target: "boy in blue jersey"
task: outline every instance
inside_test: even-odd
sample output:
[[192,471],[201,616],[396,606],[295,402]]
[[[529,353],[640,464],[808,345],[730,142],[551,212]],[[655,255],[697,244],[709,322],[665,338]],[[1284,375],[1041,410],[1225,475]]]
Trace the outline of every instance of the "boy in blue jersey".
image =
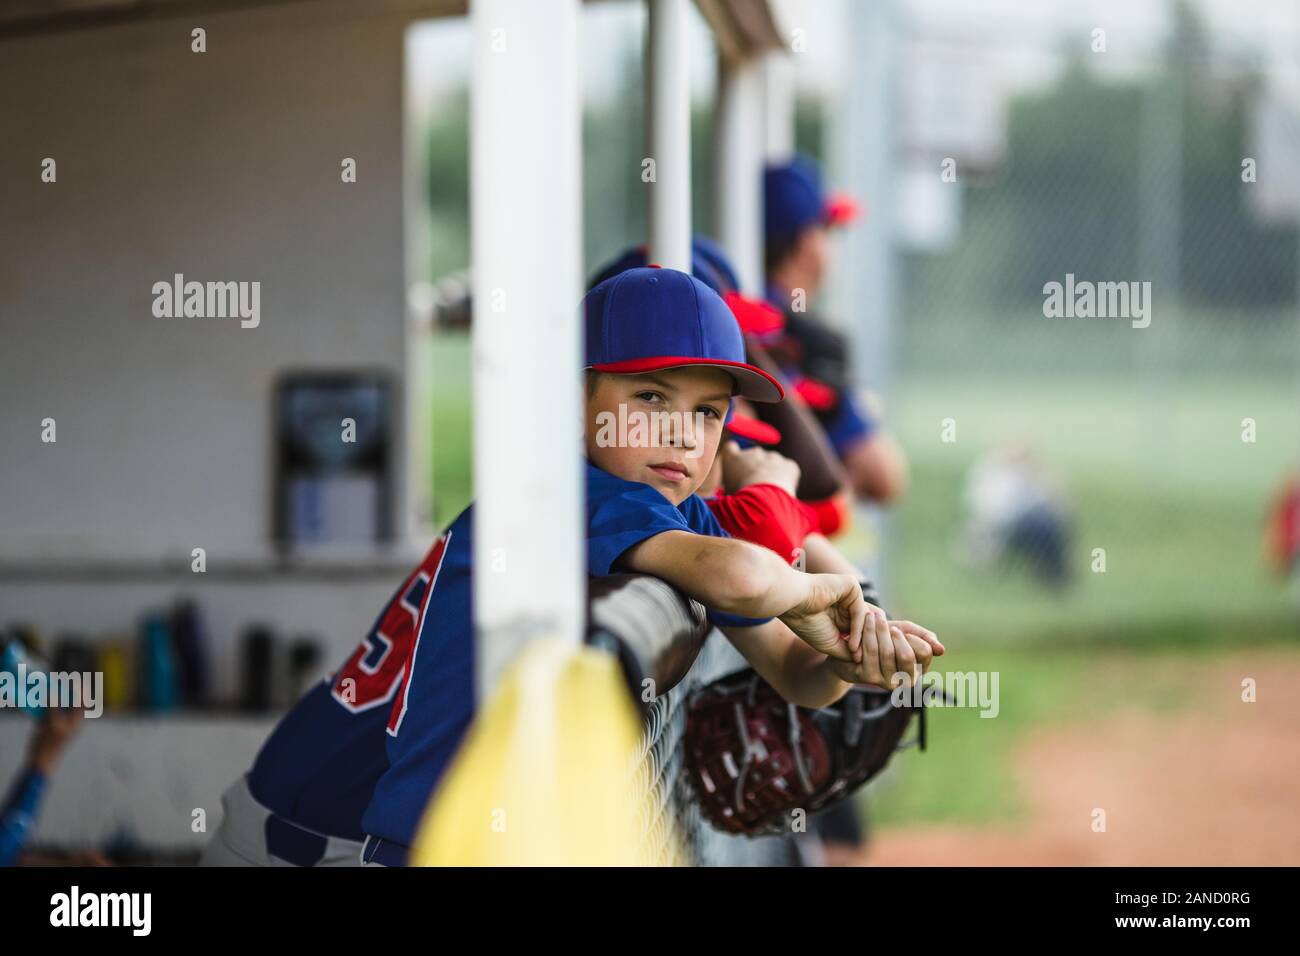
[[[631,269],[598,285],[584,300],[587,358],[586,498],[588,571],[593,576],[625,571],[655,574],[706,605],[710,618],[779,692],[796,703],[819,707],[841,697],[850,682],[888,683],[886,674],[919,672],[913,640],[942,651],[932,633],[907,622],[890,622],[864,601],[855,576],[800,573],[768,550],[728,538],[696,491],[712,464],[733,395],[760,401],[780,401],[782,387],[766,373],[745,363],[741,334],[726,304],[701,282],[675,270]],[[231,830],[244,835],[216,841],[260,862],[323,863],[352,848],[358,829],[355,819],[327,821],[321,810],[351,817],[357,803],[344,797],[372,792],[358,826],[366,833],[365,862],[404,864],[419,818],[475,714],[471,504],[448,528],[423,568],[429,584],[420,593],[412,643],[397,684],[378,682],[373,705],[347,715],[355,729],[355,758],[341,759],[347,749],[325,739],[344,718],[326,719],[308,699],[340,709],[340,678],[304,698],[268,741],[247,783],[227,793]],[[666,413],[671,432],[653,443],[627,441],[608,421],[633,412]],[[349,663],[363,664],[367,646],[373,644],[372,668],[385,666],[383,641],[366,642]],[[207,862],[239,862],[218,847]],[[302,752],[321,757],[303,762]]]
[[[864,601],[855,576],[799,573],[768,549],[729,538],[695,492],[710,471],[732,398],[779,402],[782,387],[764,371],[746,363],[741,333],[727,305],[702,282],[680,271],[651,268],[629,269],[597,285],[584,299],[586,358],[586,495],[588,572],[594,576],[633,571],[658,576],[707,606],[709,616],[763,677],[791,702],[814,707],[832,703],[855,681],[889,686],[888,674],[918,674],[917,654],[908,637],[942,652],[932,633],[909,622],[891,622]],[[421,815],[468,726],[474,710],[469,546],[467,541],[454,574],[445,566],[426,612],[389,731],[388,766],[361,821],[368,835],[365,861],[390,865],[404,863]],[[626,441],[609,423],[634,417],[661,415],[671,431],[658,442]],[[451,535],[472,533],[472,506],[451,528]]]
[[201,860],[202,865],[309,866],[358,866],[362,842],[361,815],[369,803],[375,783],[387,768],[386,731],[428,600],[446,556],[451,530],[437,539],[422,561],[394,593],[370,629],[337,672],[307,692],[282,719],[259,752],[250,771],[234,783],[223,796],[223,819]]

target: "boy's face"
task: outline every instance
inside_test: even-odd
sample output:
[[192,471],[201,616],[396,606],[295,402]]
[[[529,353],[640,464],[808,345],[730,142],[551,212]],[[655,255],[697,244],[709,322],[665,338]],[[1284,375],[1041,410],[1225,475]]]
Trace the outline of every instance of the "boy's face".
[[602,373],[587,394],[585,424],[586,455],[591,462],[603,470],[627,480],[650,484],[674,504],[680,504],[700,487],[714,461],[734,384],[730,375],[718,368],[685,366],[677,368],[637,374]]

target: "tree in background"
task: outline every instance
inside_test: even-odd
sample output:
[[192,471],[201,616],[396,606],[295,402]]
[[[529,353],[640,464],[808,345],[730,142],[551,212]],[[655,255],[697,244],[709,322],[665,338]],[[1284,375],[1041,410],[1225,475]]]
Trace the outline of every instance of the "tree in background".
[[1242,157],[1248,155],[1247,121],[1261,86],[1255,73],[1237,70],[1228,78],[1217,72],[1201,26],[1185,4],[1181,4],[1167,60],[1156,73],[1140,81],[1104,81],[1079,57],[1071,62],[1051,89],[1014,98],[1009,106],[1006,163],[994,182],[971,186],[965,194],[962,235],[950,250],[939,254],[910,254],[905,262],[912,307],[924,312],[955,305],[996,309],[1031,307],[1041,303],[1043,282],[1072,272],[1081,278],[1118,281],[1148,278],[1139,275],[1140,151],[1151,102],[1181,104],[1181,171],[1171,167],[1166,174],[1181,177],[1177,209],[1167,213],[1178,218],[1180,293],[1185,304],[1206,307],[1278,307],[1294,301],[1296,293],[1297,229],[1260,224],[1251,217],[1240,175]]

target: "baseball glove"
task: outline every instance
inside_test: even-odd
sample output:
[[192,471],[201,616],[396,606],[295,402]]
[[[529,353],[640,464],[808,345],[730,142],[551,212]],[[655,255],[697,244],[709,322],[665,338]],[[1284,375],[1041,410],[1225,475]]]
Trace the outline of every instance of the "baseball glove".
[[[837,803],[881,771],[895,751],[916,744],[925,747],[924,709],[894,705],[889,691],[872,687],[856,686],[831,707],[812,710],[788,703],[750,668],[722,677],[694,694],[690,700],[685,741],[689,774],[701,812],[714,827],[727,832],[755,836],[789,832],[789,811],[799,808],[811,813]],[[919,718],[916,740],[900,743],[914,714]]]

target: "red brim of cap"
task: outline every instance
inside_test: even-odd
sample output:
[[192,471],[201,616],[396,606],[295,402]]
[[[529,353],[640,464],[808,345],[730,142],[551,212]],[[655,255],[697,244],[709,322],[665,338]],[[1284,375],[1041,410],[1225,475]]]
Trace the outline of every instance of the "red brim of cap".
[[754,418],[734,414],[725,427],[727,431],[736,436],[765,445],[777,445],[781,439],[781,435],[778,429],[771,425]]
[[859,204],[854,198],[842,193],[838,193],[830,195],[825,203],[824,214],[826,223],[831,226],[839,226],[851,224],[859,218],[861,212]]
[[723,360],[682,356],[654,356],[590,366],[595,371],[616,374],[632,374],[688,366],[716,367],[731,374],[736,384],[735,395],[757,402],[781,402],[784,397],[784,389],[776,379],[761,369],[748,364]]
[[817,411],[828,411],[836,405],[837,395],[832,387],[814,379],[804,378],[794,383],[794,390],[810,407]]
[[742,332],[749,335],[762,336],[778,332],[784,329],[785,322],[784,315],[777,309],[766,302],[732,291],[722,297],[735,316]]

